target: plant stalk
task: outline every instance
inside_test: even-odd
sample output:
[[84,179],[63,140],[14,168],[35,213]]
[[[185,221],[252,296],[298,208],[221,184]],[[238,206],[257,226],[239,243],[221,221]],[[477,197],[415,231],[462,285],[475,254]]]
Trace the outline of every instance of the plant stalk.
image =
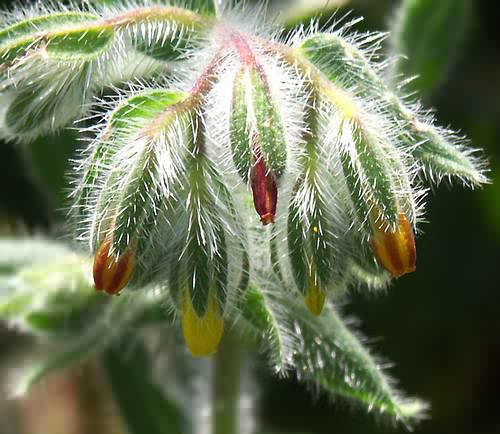
[[226,332],[217,352],[214,362],[213,393],[212,423],[213,429],[212,434],[238,434],[240,431],[240,413],[241,377],[243,353],[243,348],[240,337],[232,330]]

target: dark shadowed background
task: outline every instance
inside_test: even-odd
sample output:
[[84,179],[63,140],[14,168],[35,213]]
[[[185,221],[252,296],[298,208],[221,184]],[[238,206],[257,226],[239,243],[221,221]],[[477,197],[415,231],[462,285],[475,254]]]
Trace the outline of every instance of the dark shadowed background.
[[[475,146],[483,147],[490,159],[493,184],[475,192],[456,185],[452,188],[444,184],[429,194],[426,217],[429,223],[422,226],[423,233],[418,239],[418,272],[398,280],[385,296],[353,295],[343,312],[359,319],[361,332],[368,337],[372,350],[394,364],[390,371],[402,390],[429,401],[432,407],[429,418],[414,429],[417,434],[500,434],[500,175],[500,29],[495,1],[475,0],[462,53],[457,56],[446,81],[425,98],[426,105],[434,107],[441,124],[458,128],[469,137]],[[80,145],[67,133],[57,137],[44,138],[28,146],[0,143],[0,225],[4,228],[9,226],[25,226],[31,231],[59,231],[63,217],[66,162]],[[262,369],[266,387],[261,396],[260,413],[267,426],[284,431],[317,434],[395,433],[404,432],[404,428],[390,426],[382,420],[377,422],[362,410],[308,391],[294,380],[274,380]],[[349,5],[355,15],[364,15],[367,19],[360,25],[362,29],[384,30],[396,1],[356,0]],[[0,360],[8,342],[14,340],[0,333]],[[0,434],[11,434],[8,429],[0,427]],[[3,0],[0,4],[6,5],[14,2]]]

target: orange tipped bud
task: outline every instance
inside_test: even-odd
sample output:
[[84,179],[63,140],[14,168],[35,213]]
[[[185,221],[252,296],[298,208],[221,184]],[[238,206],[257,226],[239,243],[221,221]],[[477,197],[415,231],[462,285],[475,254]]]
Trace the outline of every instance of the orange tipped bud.
[[194,308],[188,291],[186,290],[184,295],[182,321],[182,329],[185,342],[192,355],[196,357],[204,357],[209,356],[215,353],[222,337],[223,331],[223,321],[214,294],[210,293],[205,313],[200,317],[197,313]]
[[326,296],[326,292],[323,288],[319,287],[317,281],[313,275],[309,275],[309,285],[308,290],[305,296],[305,301],[306,305],[311,313],[316,316],[320,315],[323,309],[325,302]]
[[253,194],[254,205],[263,225],[274,223],[275,219],[277,202],[277,196],[278,192],[275,179],[272,173],[268,171],[262,157],[259,155],[252,169],[251,176],[251,186]]
[[120,290],[124,288],[130,280],[135,268],[135,259],[130,247],[120,256],[117,258],[110,254],[111,238],[109,237],[104,240],[97,252],[94,260],[93,269],[94,286],[97,290],[101,290],[111,295],[118,294]]
[[374,229],[374,234],[370,241],[378,263],[383,267],[394,277],[400,277],[405,274],[415,271],[416,267],[416,249],[413,231],[409,222],[404,213],[400,213],[398,219],[396,231],[386,230],[383,219],[379,216],[371,221]]

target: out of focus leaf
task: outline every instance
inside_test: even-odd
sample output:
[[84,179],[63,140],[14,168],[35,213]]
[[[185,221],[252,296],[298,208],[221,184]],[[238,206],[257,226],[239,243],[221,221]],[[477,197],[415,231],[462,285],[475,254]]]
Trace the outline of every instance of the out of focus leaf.
[[[141,344],[137,344],[132,351],[127,351],[125,355],[117,345],[110,346],[104,355],[104,363],[110,380],[114,395],[122,411],[129,429],[130,434],[189,434],[190,430],[187,415],[183,413],[179,405],[164,394],[159,386],[154,383],[152,376],[153,363],[145,347]],[[131,339],[124,339],[123,342],[129,342]]]
[[68,248],[62,244],[53,242],[42,238],[0,238],[0,273],[10,273],[23,266],[44,263],[68,255],[70,252]]
[[429,93],[444,80],[452,63],[460,53],[463,46],[469,19],[471,15],[471,0],[403,0],[393,26],[391,44],[395,53],[405,55],[407,58],[397,63],[396,75],[402,75],[406,77],[418,76],[409,86],[411,90],[418,90],[422,93]]

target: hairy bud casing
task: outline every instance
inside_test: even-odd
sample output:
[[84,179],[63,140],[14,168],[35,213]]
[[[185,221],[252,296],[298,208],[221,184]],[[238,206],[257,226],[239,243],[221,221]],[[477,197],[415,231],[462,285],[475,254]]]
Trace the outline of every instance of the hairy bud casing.
[[263,71],[256,67],[246,66],[237,71],[233,85],[233,91],[230,121],[230,138],[233,160],[240,174],[245,181],[249,181],[253,194],[255,208],[260,217],[263,224],[274,223],[278,196],[277,182],[286,167],[287,152],[285,139],[280,117],[271,96]]

